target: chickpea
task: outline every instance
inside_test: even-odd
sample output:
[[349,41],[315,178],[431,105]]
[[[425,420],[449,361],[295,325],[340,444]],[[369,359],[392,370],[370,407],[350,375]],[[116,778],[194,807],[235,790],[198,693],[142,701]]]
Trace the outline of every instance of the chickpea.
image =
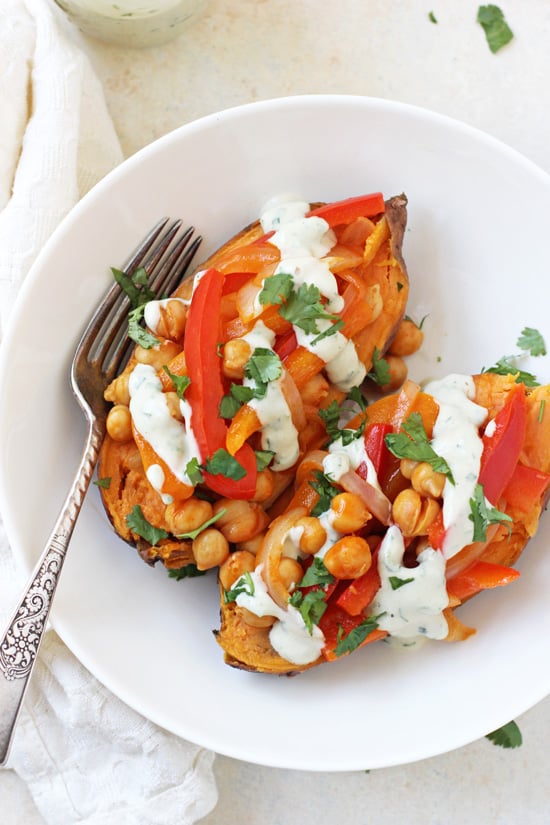
[[214,528],[205,528],[193,541],[192,545],[193,553],[198,570],[206,570],[214,567],[218,567],[225,562],[229,555],[229,544],[221,532]]
[[432,498],[422,498],[416,490],[410,488],[400,492],[396,497],[392,506],[392,517],[404,536],[409,537],[427,534],[428,529],[440,511],[440,505]]
[[211,503],[207,501],[193,497],[181,502],[173,502],[166,507],[165,514],[165,520],[169,530],[175,535],[182,535],[190,532],[198,528],[213,516],[213,508]]
[[184,334],[188,311],[188,308],[182,300],[174,298],[166,302],[160,309],[160,319],[157,328],[157,333],[164,338],[174,341],[181,339]]
[[291,589],[299,583],[303,577],[303,568],[297,560],[287,557],[283,557],[280,562],[278,570],[280,578],[287,590],[291,591]]
[[234,379],[242,379],[244,375],[244,368],[252,353],[251,348],[248,342],[239,338],[228,340],[223,349],[222,369],[225,376]]
[[357,536],[345,536],[334,544],[326,553],[323,560],[328,571],[338,579],[353,579],[358,578],[368,571],[372,562],[371,550],[366,540]]
[[220,567],[219,574],[220,583],[225,590],[229,590],[237,580],[246,572],[251,572],[255,569],[256,563],[255,556],[250,552],[246,550],[239,550],[230,553]]
[[245,608],[237,606],[236,610],[241,617],[248,625],[259,628],[264,628],[272,626],[276,620],[276,617],[268,615],[262,616],[258,616]]
[[183,420],[183,416],[181,412],[180,401],[179,397],[175,391],[169,391],[164,393],[164,395],[168,408],[170,414],[174,419],[179,420]]
[[235,543],[250,540],[263,531],[267,525],[268,517],[259,503],[242,500],[225,499],[217,500],[213,508],[216,515],[223,509],[225,510],[222,516],[217,520],[216,524],[228,541]]
[[272,470],[266,469],[257,474],[256,490],[252,500],[258,502],[266,501],[272,496],[274,488],[274,480]]
[[368,521],[371,517],[371,513],[366,507],[362,500],[357,495],[347,492],[337,494],[332,500],[331,509],[334,514],[332,517],[332,525],[337,531],[347,534],[355,532],[362,528]]
[[400,472],[405,478],[410,479],[415,468],[418,464],[417,460],[405,458],[400,460]]
[[436,498],[441,498],[446,479],[445,474],[435,471],[428,462],[420,462],[414,469],[410,478],[413,487],[418,493]]
[[389,371],[389,381],[380,387],[383,393],[392,392],[399,388],[407,378],[408,370],[407,366],[402,357],[387,354],[383,357],[387,364]]
[[256,556],[260,549],[266,533],[262,532],[252,538],[246,541],[240,542],[236,544],[236,550],[246,550]]
[[317,518],[310,516],[304,516],[298,520],[295,526],[302,528],[302,534],[299,541],[299,546],[301,551],[306,554],[314,554],[318,552],[324,544],[327,538],[325,530]]
[[410,355],[417,351],[421,346],[424,338],[424,334],[418,325],[406,317],[400,324],[391,345],[389,349],[389,354],[402,357]]
[[129,383],[129,379],[131,371],[127,368],[111,382],[105,391],[104,395],[104,399],[114,404],[120,404],[128,406],[130,402]]
[[128,407],[121,404],[117,404],[109,410],[106,423],[107,431],[109,435],[115,442],[126,443],[132,440],[132,421],[130,411]]
[[149,348],[145,348],[140,345],[137,345],[134,352],[135,359],[139,363],[152,366],[157,370],[162,369],[163,365],[167,364],[179,353],[181,348],[179,344],[171,341],[165,341],[159,345]]

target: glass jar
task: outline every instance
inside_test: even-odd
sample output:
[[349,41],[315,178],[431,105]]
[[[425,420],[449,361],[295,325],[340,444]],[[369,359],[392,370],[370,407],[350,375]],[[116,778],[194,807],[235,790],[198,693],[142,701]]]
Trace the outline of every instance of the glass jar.
[[56,0],[57,4],[79,28],[85,34],[110,43],[128,47],[143,48],[162,44],[176,37],[194,20],[207,4],[207,0]]

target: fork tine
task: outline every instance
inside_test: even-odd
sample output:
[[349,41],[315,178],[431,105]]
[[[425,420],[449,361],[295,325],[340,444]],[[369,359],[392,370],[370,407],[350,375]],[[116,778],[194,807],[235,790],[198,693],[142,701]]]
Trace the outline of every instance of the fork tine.
[[[194,227],[189,227],[169,252],[165,259],[155,253],[144,265],[146,271],[151,274],[149,282],[150,287],[157,294],[171,293],[176,286],[182,279],[202,240],[199,235],[189,246],[189,241],[194,231]],[[132,341],[128,339],[126,325],[119,323],[118,327],[111,326],[106,346],[103,347],[104,359],[103,371],[108,380],[115,376],[124,362],[128,357],[134,345]],[[174,239],[175,234],[171,232],[170,239]],[[165,252],[170,246],[165,244]],[[182,225],[180,220],[176,229]]]

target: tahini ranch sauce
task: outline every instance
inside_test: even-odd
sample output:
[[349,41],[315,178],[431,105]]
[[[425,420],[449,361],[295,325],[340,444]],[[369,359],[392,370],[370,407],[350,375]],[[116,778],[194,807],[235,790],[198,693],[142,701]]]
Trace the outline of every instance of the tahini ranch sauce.
[[[180,400],[180,407],[184,422],[177,420],[171,415],[161,383],[153,366],[138,363],[131,373],[129,381],[130,403],[130,411],[134,425],[138,431],[179,480],[188,485],[192,484],[186,472],[187,463],[194,457],[201,461],[200,453],[191,426],[191,413],[190,406],[184,399]],[[148,474],[149,481],[161,495],[164,476],[159,465],[152,465]]]

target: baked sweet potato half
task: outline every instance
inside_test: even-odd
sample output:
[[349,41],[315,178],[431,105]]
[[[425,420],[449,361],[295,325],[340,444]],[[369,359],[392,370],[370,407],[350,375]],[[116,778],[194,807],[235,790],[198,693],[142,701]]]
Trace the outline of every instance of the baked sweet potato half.
[[[235,551],[259,542],[278,507],[283,510],[291,493],[297,466],[307,453],[320,447],[327,436],[321,410],[341,401],[370,376],[389,387],[402,382],[406,370],[401,356],[418,347],[420,331],[404,319],[409,282],[402,254],[407,202],[403,195],[386,200],[378,193],[339,202],[312,206],[294,198],[280,198],[268,204],[260,220],[243,230],[198,267],[168,299],[148,301],[144,309],[144,324],[127,367],[108,388],[104,397],[112,403],[98,469],[104,506],[118,535],[136,548],[146,562],[184,571],[190,564],[202,571],[219,566]],[[399,355],[385,355],[393,340],[399,341]]]
[[512,583],[519,574],[513,566],[536,529],[550,488],[550,387],[525,387],[518,375],[489,372],[474,376],[452,375],[421,387],[408,380],[400,392],[374,402],[350,421],[343,423],[335,406],[324,413],[330,443],[305,455],[297,468],[293,495],[285,511],[272,521],[256,551],[238,550],[220,568],[221,626],[216,635],[228,664],[243,669],[280,674],[296,672],[345,655],[370,642],[389,637],[404,645],[416,644],[419,639],[463,640],[476,631],[463,625],[454,609],[483,590]]

